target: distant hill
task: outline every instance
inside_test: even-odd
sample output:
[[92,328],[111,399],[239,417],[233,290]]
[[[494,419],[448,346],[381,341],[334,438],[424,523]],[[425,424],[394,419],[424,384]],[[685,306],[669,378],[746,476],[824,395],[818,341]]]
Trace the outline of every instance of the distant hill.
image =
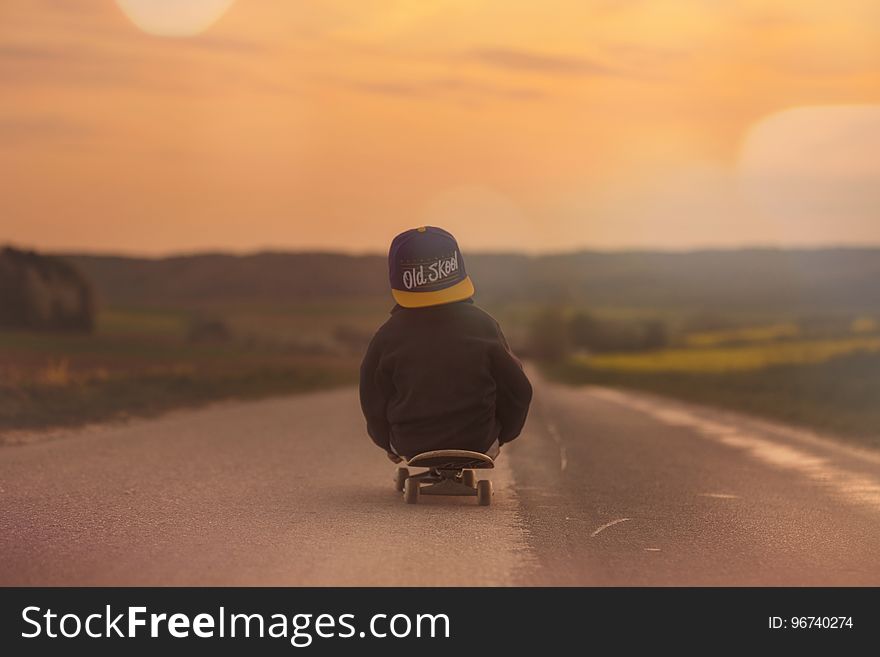
[[101,301],[116,306],[185,306],[234,303],[276,303],[287,304],[329,298],[347,299],[382,295],[387,277],[383,258],[373,256],[357,257],[339,254],[303,253],[259,253],[254,255],[238,256],[219,254],[202,254],[155,259],[102,256],[66,255],[67,259],[81,269],[95,284]]
[[[880,249],[842,249],[796,250],[752,249],[684,252],[585,252],[531,257],[523,255],[466,255],[466,265],[476,285],[480,303],[519,303],[576,302],[604,308],[635,308],[706,312],[788,312],[807,313],[850,312],[880,313]],[[383,256],[356,256],[328,253],[269,253],[242,256],[210,254],[151,259],[69,254],[65,257],[92,280],[101,301],[113,306],[196,306],[216,304],[292,304],[323,299],[388,301],[386,262]]]

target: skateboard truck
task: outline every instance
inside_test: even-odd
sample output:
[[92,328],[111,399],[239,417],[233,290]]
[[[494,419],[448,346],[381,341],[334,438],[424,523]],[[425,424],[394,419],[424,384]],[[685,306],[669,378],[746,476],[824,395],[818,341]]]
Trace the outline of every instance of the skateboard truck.
[[396,489],[404,493],[404,498],[407,504],[417,504],[421,495],[476,496],[478,505],[485,506],[490,504],[492,495],[492,485],[490,480],[477,480],[474,470],[493,468],[495,463],[490,457],[482,453],[465,450],[435,450],[415,455],[407,461],[407,466],[429,468],[424,472],[411,475],[407,467],[398,468],[395,480]]

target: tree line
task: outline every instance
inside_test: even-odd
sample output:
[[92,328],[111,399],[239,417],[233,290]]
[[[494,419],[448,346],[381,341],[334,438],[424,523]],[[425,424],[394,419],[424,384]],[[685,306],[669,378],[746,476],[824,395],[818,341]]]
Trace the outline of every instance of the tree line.
[[564,307],[554,307],[542,309],[531,321],[526,346],[527,356],[541,360],[561,360],[574,351],[594,353],[645,351],[663,348],[670,343],[666,324],[658,319],[644,319],[624,320],[600,318],[590,313],[581,311],[567,311]]

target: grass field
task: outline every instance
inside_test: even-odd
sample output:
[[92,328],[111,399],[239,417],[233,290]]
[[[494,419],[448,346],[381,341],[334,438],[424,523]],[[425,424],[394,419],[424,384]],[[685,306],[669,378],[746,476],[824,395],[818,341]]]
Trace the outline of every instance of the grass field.
[[315,307],[263,313],[252,308],[241,311],[226,309],[217,315],[230,333],[221,339],[194,340],[190,334],[192,317],[183,311],[112,309],[99,314],[95,335],[76,335],[0,330],[0,431],[74,425],[135,415],[149,415],[177,407],[230,398],[246,398],[313,390],[356,382],[362,345],[379,319],[365,307],[346,314],[337,307]]
[[853,323],[850,333],[833,338],[811,339],[800,338],[805,333],[795,325],[784,324],[705,334],[696,339],[686,335],[680,347],[647,352],[573,356],[562,362],[544,365],[548,374],[564,382],[635,388],[673,397],[746,412],[838,434],[868,445],[880,447],[880,335],[868,333],[876,325]]

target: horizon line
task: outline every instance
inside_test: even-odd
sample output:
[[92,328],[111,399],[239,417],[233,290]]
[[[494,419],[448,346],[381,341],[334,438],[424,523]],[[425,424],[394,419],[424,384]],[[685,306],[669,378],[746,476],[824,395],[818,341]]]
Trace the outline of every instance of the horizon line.
[[[880,250],[880,242],[863,244],[843,243],[831,243],[819,245],[782,245],[765,243],[750,245],[726,246],[713,245],[672,247],[586,247],[561,250],[530,251],[509,249],[497,250],[463,250],[464,256],[512,256],[536,258],[585,254],[617,255],[632,254],[659,254],[680,255],[700,253],[722,253],[756,251],[801,252],[836,251],[871,251]],[[157,253],[138,252],[133,250],[50,249],[41,249],[37,247],[20,245],[13,242],[1,242],[0,249],[10,248],[63,257],[98,257],[149,260],[161,260],[190,257],[221,256],[244,258],[262,255],[331,255],[357,257],[387,257],[387,253],[375,250],[335,249],[321,247],[283,248],[259,247],[245,250],[210,248],[177,251],[173,250]]]

